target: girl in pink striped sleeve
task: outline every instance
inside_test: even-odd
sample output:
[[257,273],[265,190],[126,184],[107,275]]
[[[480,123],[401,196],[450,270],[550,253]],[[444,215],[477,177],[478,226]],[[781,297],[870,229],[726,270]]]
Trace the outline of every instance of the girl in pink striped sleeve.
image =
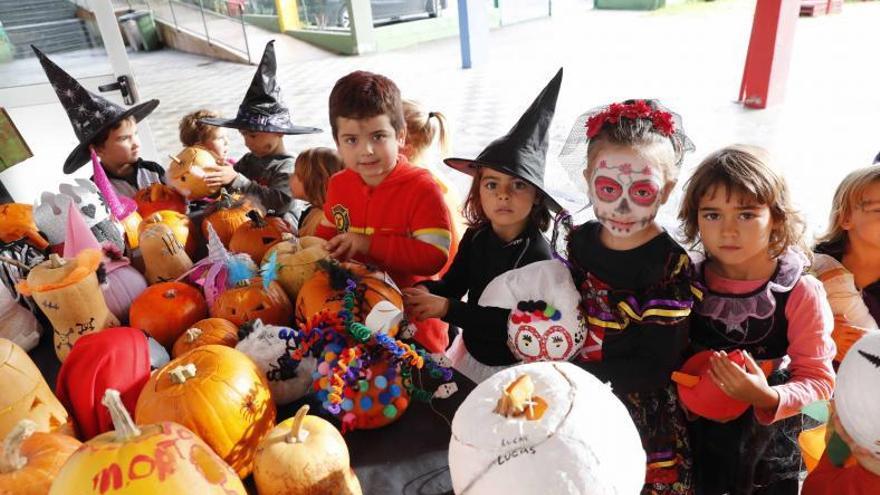
[[[802,462],[796,440],[802,426],[801,407],[830,397],[834,384],[832,361],[836,349],[831,337],[834,321],[821,282],[806,273],[809,261],[803,238],[804,222],[792,205],[785,179],[769,165],[766,153],[761,149],[736,145],[715,152],[702,161],[687,184],[680,214],[687,242],[702,246],[706,258],[697,266],[697,280],[705,288],[703,300],[693,309],[691,324],[691,340],[695,351],[710,349],[715,351],[710,360],[709,376],[728,397],[752,405],[743,415],[720,422],[698,417],[690,426],[698,494],[713,495],[726,493],[796,495]],[[741,367],[728,358],[728,352],[743,350],[745,365]]]

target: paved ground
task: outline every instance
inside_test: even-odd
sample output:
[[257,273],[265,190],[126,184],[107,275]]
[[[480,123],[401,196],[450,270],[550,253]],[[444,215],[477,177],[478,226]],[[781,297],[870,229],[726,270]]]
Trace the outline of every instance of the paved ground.
[[[736,103],[755,2],[727,0],[679,6],[652,13],[593,10],[589,0],[554,0],[555,17],[506,27],[491,34],[491,58],[485,66],[470,70],[461,70],[457,39],[443,40],[393,52],[357,57],[327,55],[281,64],[279,77],[296,122],[329,130],[326,102],[334,80],[355,69],[378,71],[395,79],[405,94],[447,114],[454,125],[453,155],[466,157],[476,155],[490,140],[504,133],[558,68],[565,67],[565,76],[552,131],[550,184],[576,195],[583,184],[569,182],[554,160],[577,115],[608,101],[636,97],[657,97],[684,116],[685,127],[698,148],[686,161],[683,176],[706,154],[723,145],[740,142],[766,146],[776,155],[792,186],[796,198],[814,228],[823,228],[834,187],[848,170],[867,164],[880,148],[877,120],[880,115],[877,50],[880,45],[880,2],[846,3],[842,15],[799,19],[785,104],[763,111],[746,110]],[[254,68],[168,51],[132,56],[142,95],[163,101],[150,120],[162,156],[177,150],[176,123],[183,114],[200,107],[211,107],[233,116]],[[330,134],[286,138],[288,149],[294,151],[317,145],[333,145]],[[245,152],[240,137],[232,136],[233,156]],[[667,205],[664,221],[669,223],[675,208]],[[466,188],[465,179],[456,184]]]

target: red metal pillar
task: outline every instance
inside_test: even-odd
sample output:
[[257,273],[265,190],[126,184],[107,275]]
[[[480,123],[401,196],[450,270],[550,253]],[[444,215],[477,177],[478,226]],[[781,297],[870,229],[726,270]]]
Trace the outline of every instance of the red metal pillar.
[[761,109],[765,108],[782,100],[790,62],[796,22],[798,21],[801,0],[757,0],[749,47],[744,68],[739,100],[747,107]]

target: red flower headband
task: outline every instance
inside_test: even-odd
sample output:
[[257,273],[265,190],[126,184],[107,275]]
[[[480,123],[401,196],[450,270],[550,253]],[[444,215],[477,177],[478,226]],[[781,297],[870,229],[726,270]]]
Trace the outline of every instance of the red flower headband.
[[632,120],[645,118],[650,119],[655,130],[668,138],[675,133],[675,124],[671,113],[660,110],[652,109],[650,105],[643,100],[637,100],[631,103],[613,103],[605,110],[590,117],[587,122],[587,138],[592,139],[600,132],[606,123],[617,124],[621,118],[627,118]]

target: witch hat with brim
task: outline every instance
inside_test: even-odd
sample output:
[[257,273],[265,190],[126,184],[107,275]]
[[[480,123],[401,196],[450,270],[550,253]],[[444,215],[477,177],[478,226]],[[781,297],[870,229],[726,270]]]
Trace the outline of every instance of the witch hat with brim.
[[561,205],[547,193],[544,184],[544,177],[546,162],[546,156],[549,144],[548,130],[554,115],[564,69],[560,68],[557,73],[506,135],[493,141],[474,159],[450,158],[443,160],[447,165],[459,171],[473,176],[479,167],[487,167],[509,175],[515,176],[530,183],[541,191],[547,199],[548,205],[552,210],[558,211],[562,209]]
[[282,102],[280,87],[277,82],[276,73],[276,62],[274,46],[274,40],[267,42],[262,58],[245,96],[234,119],[211,118],[199,119],[200,123],[216,126],[261,132],[266,132],[295,135],[300,134],[310,134],[324,132],[318,128],[294,125],[291,120],[289,109]]
[[63,168],[64,174],[71,174],[88,162],[90,158],[89,147],[94,139],[123,120],[133,116],[137,123],[151,113],[159,104],[159,100],[153,99],[129,108],[124,108],[90,92],[71,76],[48,58],[45,54],[36,47],[31,45],[69,118],[80,144],[71,152],[65,161]]

